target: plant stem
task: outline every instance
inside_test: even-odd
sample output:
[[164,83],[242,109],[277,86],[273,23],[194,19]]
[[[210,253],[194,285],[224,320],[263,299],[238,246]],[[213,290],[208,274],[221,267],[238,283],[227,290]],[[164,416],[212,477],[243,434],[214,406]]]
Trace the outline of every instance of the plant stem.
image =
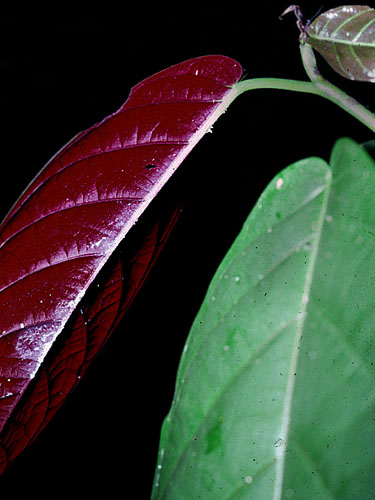
[[322,93],[316,88],[314,84],[307,82],[302,81],[285,79],[275,78],[255,78],[253,79],[245,80],[238,82],[235,86],[238,92],[237,95],[249,90],[264,89],[274,89],[285,90],[308,93],[319,95]]
[[322,77],[317,68],[316,61],[312,48],[306,43],[300,45],[302,60],[307,74],[312,82],[274,78],[257,78],[238,82],[235,86],[238,95],[248,90],[263,89],[275,89],[314,94],[328,99],[343,109],[356,118],[373,132],[375,132],[375,115],[365,107],[349,96],[343,91]]
[[320,73],[317,67],[316,59],[312,47],[306,43],[300,43],[300,50],[303,64],[306,72],[311,81],[320,92],[322,96],[327,98],[342,108],[360,121],[374,132],[375,132],[375,115],[353,98],[324,78]]

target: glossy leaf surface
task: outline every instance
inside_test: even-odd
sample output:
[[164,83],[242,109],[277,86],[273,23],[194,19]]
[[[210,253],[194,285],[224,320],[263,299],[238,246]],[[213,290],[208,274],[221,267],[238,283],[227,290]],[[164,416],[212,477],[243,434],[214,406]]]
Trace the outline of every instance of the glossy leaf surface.
[[374,302],[375,292],[375,163],[362,147],[348,139],[341,139],[334,147],[329,165],[319,158],[310,158],[292,165],[280,173],[269,185],[252,211],[241,232],[217,271],[190,332],[178,371],[176,391],[171,410],[163,425],[153,493],[153,499],[257,499],[340,500],[358,497],[370,499],[374,492],[375,380],[373,332],[375,328]]
[[2,433],[0,453],[2,471],[9,467],[26,446],[32,443],[53,417],[80,380],[95,357],[116,328],[141,287],[165,243],[179,215],[180,205],[170,212],[157,204],[153,204],[153,209],[158,209],[156,223],[151,216],[146,222],[142,221],[136,232],[136,238],[127,239],[125,248],[116,253],[90,289],[70,319],[57,343],[49,353],[12,414]]
[[[134,87],[127,101],[119,110],[88,130],[79,134],[52,158],[15,204],[0,227],[0,303],[3,313],[0,320],[0,471],[4,468],[41,430],[77,382],[94,356],[111,332],[143,281],[175,219],[173,211],[164,221],[157,218],[140,243],[124,258],[111,263],[103,279],[98,275],[119,244],[181,162],[235,97],[236,92],[232,87],[241,75],[240,65],[231,59],[219,56],[208,56],[187,61],[156,74]],[[100,289],[86,293],[91,284],[100,284]]]
[[354,5],[334,8],[320,15],[309,25],[307,42],[317,50],[336,72],[349,79],[363,81],[375,82],[375,10],[367,6]]

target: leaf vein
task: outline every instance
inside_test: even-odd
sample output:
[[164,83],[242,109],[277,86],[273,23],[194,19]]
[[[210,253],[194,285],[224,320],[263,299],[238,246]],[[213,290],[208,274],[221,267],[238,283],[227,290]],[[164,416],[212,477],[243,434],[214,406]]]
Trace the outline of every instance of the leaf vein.
[[[199,425],[194,430],[187,442],[186,442],[182,451],[178,458],[168,481],[172,479],[176,472],[179,464],[183,457],[184,457],[193,441],[194,436],[198,434],[204,425],[207,418],[214,410],[217,405],[222,398],[228,391],[229,387],[248,370],[256,359],[271,346],[274,340],[291,324],[295,321],[294,315],[289,321],[285,323],[279,328],[271,333],[258,348],[249,358],[217,392],[215,397],[207,408],[206,412]],[[173,413],[175,410],[176,401],[181,397],[183,386],[182,386],[175,396],[171,411],[171,418],[173,418]],[[168,486],[166,486],[161,497],[162,499]]]
[[[137,198],[123,197],[119,198],[115,198],[101,199],[88,202],[80,203],[76,203],[72,206],[60,207],[58,209],[50,211],[49,213],[41,216],[37,219],[27,224],[11,234],[8,238],[3,240],[0,246],[0,250],[10,241],[17,236],[26,230],[51,216],[65,212],[71,210],[78,209],[83,207],[105,203],[117,202],[120,203],[127,201],[136,202],[141,202],[144,200],[141,198]],[[92,230],[107,237],[108,235],[102,232],[95,228],[90,227],[90,230]]]
[[84,259],[97,258],[104,257],[104,255],[96,253],[87,253],[89,254],[79,255],[72,257],[66,258],[63,260],[47,266],[41,267],[31,272],[20,277],[4,286],[0,291],[0,294],[7,290],[9,288],[15,285],[21,281],[29,278],[34,275],[51,268],[52,267],[58,266],[67,262],[80,259]]

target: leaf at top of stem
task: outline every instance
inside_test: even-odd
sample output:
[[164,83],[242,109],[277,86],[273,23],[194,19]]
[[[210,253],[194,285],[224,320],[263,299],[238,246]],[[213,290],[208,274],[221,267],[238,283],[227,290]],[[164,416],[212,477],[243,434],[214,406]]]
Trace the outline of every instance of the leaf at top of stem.
[[367,6],[355,5],[351,6],[343,6],[331,9],[318,16],[312,23],[305,27],[307,36],[306,40],[328,63],[334,70],[342,76],[349,79],[359,81],[375,82],[375,9]]

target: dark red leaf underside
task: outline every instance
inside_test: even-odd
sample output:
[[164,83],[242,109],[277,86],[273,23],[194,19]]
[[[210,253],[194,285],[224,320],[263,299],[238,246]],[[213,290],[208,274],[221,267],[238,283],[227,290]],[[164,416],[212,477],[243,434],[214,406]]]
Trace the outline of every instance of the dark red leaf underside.
[[[154,75],[134,87],[126,103],[116,112],[88,130],[79,134],[50,161],[17,201],[0,228],[0,303],[3,313],[0,319],[0,459],[1,472],[42,430],[81,377],[92,359],[114,329],[145,278],[173,225],[176,212],[153,226],[135,248],[118,260],[108,264],[104,279],[97,275],[129,230],[188,153],[235,97],[235,91],[230,87],[240,78],[241,66],[231,59],[220,56],[208,56],[187,61]],[[63,328],[65,334],[57,339]]]
[[88,294],[82,301],[79,307],[73,314],[58,340],[46,357],[42,365],[9,419],[3,430],[0,441],[0,470],[5,471],[25,447],[31,444],[55,414],[86,371],[91,362],[116,328],[131,303],[157,258],[177,220],[180,210],[180,204],[170,213],[159,213],[155,224],[151,221],[137,233],[137,240],[125,248],[92,285]]

